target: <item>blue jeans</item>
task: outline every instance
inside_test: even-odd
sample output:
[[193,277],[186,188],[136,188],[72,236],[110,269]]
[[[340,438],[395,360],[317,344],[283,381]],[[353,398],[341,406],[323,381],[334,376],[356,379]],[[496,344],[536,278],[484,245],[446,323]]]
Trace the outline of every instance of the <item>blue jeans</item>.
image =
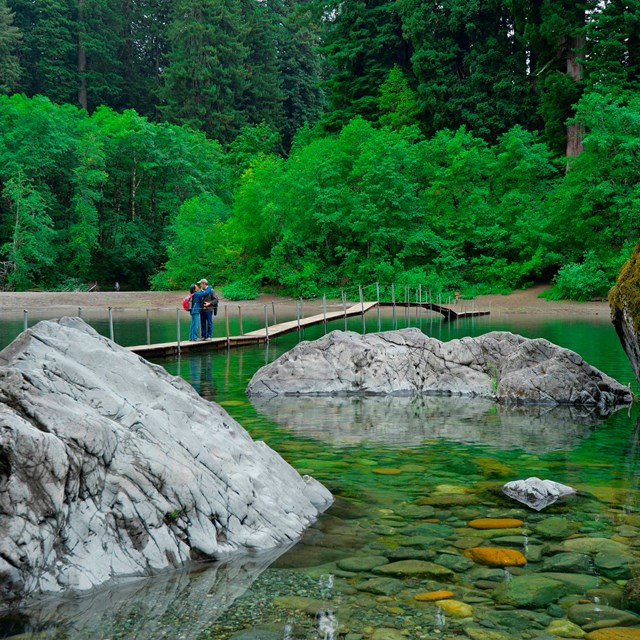
[[189,341],[198,340],[198,331],[200,324],[200,315],[199,311],[191,315],[191,321],[189,333]]
[[201,311],[200,316],[201,336],[204,338],[212,338],[212,321],[213,311]]

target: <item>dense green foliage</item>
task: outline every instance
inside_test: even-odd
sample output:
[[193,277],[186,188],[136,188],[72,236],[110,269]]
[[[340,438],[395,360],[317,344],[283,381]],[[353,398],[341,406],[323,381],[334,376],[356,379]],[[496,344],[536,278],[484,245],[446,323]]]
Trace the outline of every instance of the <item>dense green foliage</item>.
[[306,296],[380,281],[388,295],[389,283],[439,292],[505,290],[539,281],[555,281],[553,295],[583,299],[605,293],[638,237],[640,102],[640,2],[545,0],[443,0],[435,5],[424,0],[261,0],[41,0],[0,0],[0,284],[6,288],[55,287],[62,283],[98,281],[110,287],[116,280],[128,287],[184,288],[196,274],[207,273],[234,298],[253,295],[264,285]]

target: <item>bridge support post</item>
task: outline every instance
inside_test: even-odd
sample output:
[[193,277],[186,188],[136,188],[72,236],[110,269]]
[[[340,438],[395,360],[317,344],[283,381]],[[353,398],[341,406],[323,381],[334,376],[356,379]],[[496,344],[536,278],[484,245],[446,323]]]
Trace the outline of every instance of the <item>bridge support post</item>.
[[322,303],[323,313],[324,329],[326,335],[327,327],[326,306],[326,294],[323,294],[323,299]]
[[179,357],[181,353],[181,347],[180,338],[181,340],[180,331],[180,308],[176,308],[176,317],[177,339],[177,351]]

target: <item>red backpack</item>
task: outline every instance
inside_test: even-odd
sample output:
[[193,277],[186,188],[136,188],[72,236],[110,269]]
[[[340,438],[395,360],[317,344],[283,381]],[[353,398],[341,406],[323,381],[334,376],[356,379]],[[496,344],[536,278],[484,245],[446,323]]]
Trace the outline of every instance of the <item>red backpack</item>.
[[189,311],[191,308],[191,302],[192,294],[188,294],[190,295],[184,297],[182,301],[182,305],[185,310]]

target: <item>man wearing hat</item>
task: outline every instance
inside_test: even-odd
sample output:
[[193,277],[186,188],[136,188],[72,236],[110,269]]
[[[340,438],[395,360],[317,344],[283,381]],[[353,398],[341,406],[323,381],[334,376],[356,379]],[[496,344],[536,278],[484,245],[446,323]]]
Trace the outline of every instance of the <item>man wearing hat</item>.
[[207,279],[203,278],[197,282],[202,292],[208,288],[211,290],[201,299],[200,315],[201,337],[202,340],[210,340],[212,336],[212,321],[213,311],[212,304],[214,300],[214,296],[213,292],[209,287]]

